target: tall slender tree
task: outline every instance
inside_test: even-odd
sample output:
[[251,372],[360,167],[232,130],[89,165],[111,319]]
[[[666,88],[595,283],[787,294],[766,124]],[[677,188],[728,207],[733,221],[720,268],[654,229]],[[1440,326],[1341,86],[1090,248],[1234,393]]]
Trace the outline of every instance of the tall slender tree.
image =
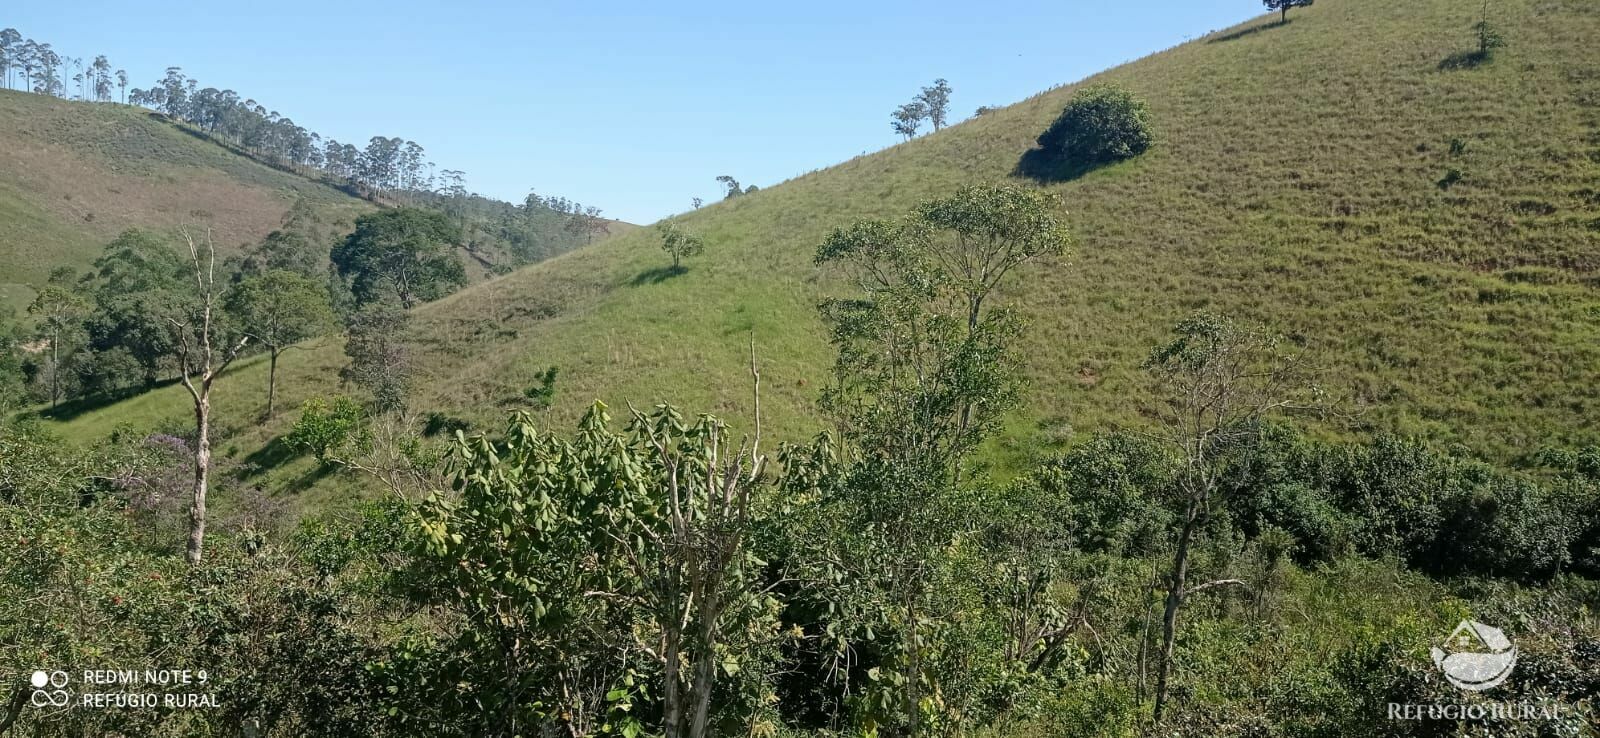
[[63,343],[82,330],[82,319],[89,313],[90,305],[77,291],[62,283],[53,282],[40,288],[35,299],[28,307],[28,314],[36,316],[39,322],[39,331],[49,344],[51,361],[49,366],[51,407],[55,408],[62,395],[60,383]]
[[196,430],[193,469],[193,479],[186,558],[192,566],[202,561],[207,519],[207,503],[211,466],[211,393],[215,382],[251,341],[249,334],[233,334],[226,325],[221,308],[222,293],[216,274],[217,259],[211,232],[207,228],[199,242],[186,227],[180,232],[187,246],[193,281],[192,303],[184,319],[169,319],[177,340],[180,380],[192,399]]

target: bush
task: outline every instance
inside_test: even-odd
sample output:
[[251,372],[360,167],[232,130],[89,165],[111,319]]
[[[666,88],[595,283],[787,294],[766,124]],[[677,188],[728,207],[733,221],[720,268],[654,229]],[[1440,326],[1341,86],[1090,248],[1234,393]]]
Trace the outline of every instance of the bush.
[[1137,156],[1147,150],[1154,140],[1147,105],[1125,89],[1108,85],[1097,85],[1078,92],[1055,121],[1038,139],[1038,144],[1056,164],[1072,168],[1089,168]]
[[359,403],[347,397],[339,396],[330,401],[319,398],[312,398],[303,405],[300,419],[296,422],[286,440],[291,447],[303,451],[311,451],[322,464],[330,463],[330,453],[349,444],[359,444],[362,440],[362,431],[364,415]]

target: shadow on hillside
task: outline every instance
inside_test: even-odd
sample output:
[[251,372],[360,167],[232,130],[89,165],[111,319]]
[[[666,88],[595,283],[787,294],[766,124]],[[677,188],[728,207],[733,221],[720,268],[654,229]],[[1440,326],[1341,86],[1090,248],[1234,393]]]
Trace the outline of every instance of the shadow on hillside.
[[1448,56],[1439,63],[1438,69],[1442,71],[1451,71],[1475,68],[1489,61],[1490,55],[1484,52],[1474,50],[1454,53]]
[[672,278],[686,273],[688,269],[680,265],[676,266],[659,267],[646,270],[637,275],[631,282],[632,286],[641,286],[647,284],[658,284]]
[[1253,35],[1269,29],[1279,28],[1289,24],[1293,20],[1282,20],[1269,22],[1251,26],[1227,33],[1208,38],[1205,43],[1211,44],[1228,42]]
[[1044,148],[1035,148],[1023,153],[1012,172],[1012,176],[1027,178],[1041,184],[1065,182],[1077,179],[1103,166],[1102,164],[1090,165],[1061,162],[1050,156]]
[[297,457],[299,453],[287,443],[284,436],[280,435],[274,438],[263,447],[244,457],[240,477],[246,479],[258,476],[272,469],[279,467]]
[[179,380],[174,378],[160,381],[150,385],[141,385],[120,390],[75,398],[59,403],[55,408],[39,411],[39,417],[60,421],[70,421],[84,414],[98,410],[147,392],[177,384]]

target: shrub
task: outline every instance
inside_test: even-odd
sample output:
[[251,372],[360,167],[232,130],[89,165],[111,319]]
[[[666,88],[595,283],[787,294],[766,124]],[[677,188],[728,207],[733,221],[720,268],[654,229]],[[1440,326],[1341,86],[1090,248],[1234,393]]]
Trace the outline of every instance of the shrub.
[[296,422],[286,440],[291,447],[304,451],[309,449],[322,464],[330,464],[330,453],[349,444],[361,442],[364,415],[359,403],[346,396],[339,396],[330,401],[314,397],[303,404],[301,416]]
[[1075,168],[1088,168],[1137,156],[1147,150],[1154,140],[1147,105],[1123,88],[1107,85],[1098,85],[1078,91],[1057,119],[1038,139],[1038,144],[1057,164]]

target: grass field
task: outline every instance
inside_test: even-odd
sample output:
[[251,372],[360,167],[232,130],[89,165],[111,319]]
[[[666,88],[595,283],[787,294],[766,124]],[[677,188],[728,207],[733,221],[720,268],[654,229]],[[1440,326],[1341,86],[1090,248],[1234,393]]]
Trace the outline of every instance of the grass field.
[[[1202,307],[1264,322],[1287,334],[1321,369],[1321,385],[1363,408],[1352,421],[1317,426],[1327,434],[1395,431],[1509,461],[1542,445],[1600,442],[1600,44],[1600,5],[1588,0],[1506,0],[1493,6],[1509,43],[1490,64],[1447,70],[1441,62],[1471,47],[1476,2],[1341,0],[1294,11],[1285,26],[1268,16],[1102,73],[1084,82],[1117,82],[1149,101],[1160,142],[1143,157],[1047,187],[1061,197],[1078,244],[1071,258],[1030,271],[1009,298],[1030,315],[1028,400],[991,456],[1006,467],[1046,454],[1075,435],[1139,423],[1147,391],[1137,364],[1180,316]],[[1078,86],[1069,84],[934,134],[681,216],[708,244],[683,275],[667,276],[655,231],[643,228],[468,289],[417,310],[415,410],[447,412],[494,426],[547,365],[562,370],[552,422],[566,423],[597,397],[617,406],[665,401],[742,420],[749,411],[748,342],[753,331],[761,355],[767,434],[792,440],[820,428],[813,401],[832,360],[814,304],[844,287],[811,265],[813,251],[830,229],[863,217],[887,217],[967,183],[1004,181]],[[218,444],[242,459],[286,431],[293,410],[271,423],[254,422],[264,401],[264,367],[257,361],[222,381],[216,402],[229,438]],[[181,389],[169,388],[72,417],[58,426],[73,440],[92,440],[119,424],[182,423],[187,411]],[[338,340],[286,356],[281,407],[290,408],[307,396],[337,392]],[[294,464],[273,483],[303,478]]]
[[264,165],[203,140],[139,108],[113,104],[73,102],[47,96],[0,90],[0,309],[22,310],[33,297],[29,286],[41,283],[56,266],[87,267],[107,242],[124,229],[136,226],[169,232],[183,223],[212,225],[220,247],[229,249],[254,241],[280,225],[283,215],[298,198],[306,198],[328,222],[348,221],[373,206],[337,190]]

